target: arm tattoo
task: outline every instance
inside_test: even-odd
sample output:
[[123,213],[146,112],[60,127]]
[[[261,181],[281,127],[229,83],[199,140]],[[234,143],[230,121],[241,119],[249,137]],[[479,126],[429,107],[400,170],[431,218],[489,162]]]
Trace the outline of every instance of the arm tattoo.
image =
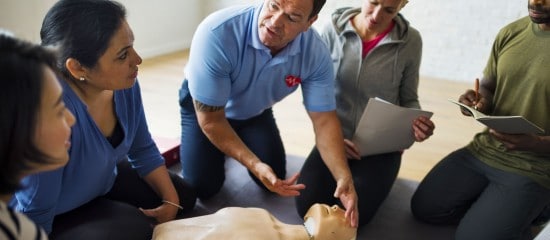
[[194,106],[196,110],[196,111],[203,112],[214,112],[219,111],[225,108],[223,107],[225,106],[210,106],[200,102],[196,100],[193,100]]

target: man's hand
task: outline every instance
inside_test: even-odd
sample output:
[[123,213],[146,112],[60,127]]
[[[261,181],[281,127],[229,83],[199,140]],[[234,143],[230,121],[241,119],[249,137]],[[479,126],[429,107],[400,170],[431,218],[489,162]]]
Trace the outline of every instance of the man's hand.
[[300,190],[306,189],[304,184],[295,184],[299,176],[299,173],[294,174],[293,176],[285,180],[278,179],[274,173],[270,166],[262,162],[260,162],[255,164],[254,169],[254,173],[269,190],[282,196],[288,197],[291,196],[296,196],[300,195],[299,189]]
[[548,137],[544,137],[536,135],[530,134],[507,134],[503,133],[490,129],[489,132],[494,138],[503,143],[507,150],[527,151],[536,152],[549,152],[549,142]]
[[[472,107],[477,110],[483,113],[488,113],[492,108],[492,100],[496,87],[496,80],[492,78],[483,77],[480,82],[477,78],[474,85],[474,89],[468,89],[464,94],[460,95],[458,101],[462,103]],[[470,116],[469,112],[461,108],[461,112],[466,116]]]
[[341,179],[337,181],[337,186],[334,195],[335,198],[339,198],[345,209],[346,210],[345,215],[346,219],[351,223],[352,227],[358,227],[358,223],[359,217],[357,202],[358,202],[358,198],[356,193],[354,187],[352,179]]

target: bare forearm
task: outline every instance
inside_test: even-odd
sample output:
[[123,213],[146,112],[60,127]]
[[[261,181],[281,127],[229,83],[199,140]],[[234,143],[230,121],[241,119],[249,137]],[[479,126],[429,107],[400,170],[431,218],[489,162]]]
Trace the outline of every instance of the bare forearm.
[[334,197],[339,199],[346,209],[345,216],[350,221],[352,226],[357,227],[359,218],[357,208],[358,199],[350,169],[345,154],[344,141],[340,123],[335,111],[330,112],[318,113],[309,112],[309,115],[312,120],[316,136],[316,143],[324,162],[332,174],[336,182],[336,188],[334,192]]
[[180,201],[176,190],[169,176],[168,171],[165,166],[160,166],[143,178],[152,188],[159,196],[161,199],[172,202],[178,204]]
[[219,107],[212,107],[203,104],[195,100],[195,107],[199,124],[203,132],[210,142],[226,155],[235,159],[245,166],[248,169],[252,169],[254,165],[260,161],[257,157],[243,142],[233,129],[227,120],[223,108]]
[[[345,154],[345,150],[343,136],[341,129],[340,124],[335,112],[328,112],[326,113],[311,113],[316,139],[316,145],[320,152],[322,158],[326,165],[329,169],[336,181],[342,179],[351,179],[351,174]],[[324,115],[318,115],[320,114],[326,114]]]
[[245,166],[246,168],[251,169],[259,160],[255,154],[246,146],[234,131],[227,121],[224,123],[213,123],[209,125],[200,125],[204,133],[211,142],[215,146],[226,155],[231,157],[235,159]]

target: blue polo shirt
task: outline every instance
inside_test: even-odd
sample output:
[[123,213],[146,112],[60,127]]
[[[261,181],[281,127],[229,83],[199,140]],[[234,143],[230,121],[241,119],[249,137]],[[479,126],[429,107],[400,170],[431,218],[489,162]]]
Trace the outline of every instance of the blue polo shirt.
[[[330,111],[335,109],[334,85],[333,68],[329,51],[313,28],[301,33],[280,52],[274,56],[270,55],[270,50],[260,41],[258,33],[258,18],[262,5],[258,6],[240,6],[227,8],[214,13],[207,17],[198,27],[192,41],[189,60],[185,68],[185,77],[182,92],[187,84],[192,98],[210,106],[225,106],[226,117],[233,119],[247,119],[259,114],[294,91],[301,85],[303,96],[303,103],[308,111],[317,112]],[[294,85],[286,83],[289,78],[300,79],[302,83]]]

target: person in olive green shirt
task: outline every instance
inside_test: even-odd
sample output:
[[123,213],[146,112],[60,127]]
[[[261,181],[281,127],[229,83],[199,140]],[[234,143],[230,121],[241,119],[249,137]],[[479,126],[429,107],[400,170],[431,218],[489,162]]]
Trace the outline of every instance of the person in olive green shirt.
[[550,117],[548,113],[550,106],[550,64],[550,1],[528,0],[529,16],[520,19],[504,27],[497,35],[480,85],[479,96],[472,90],[468,90],[459,97],[459,101],[470,106],[475,106],[482,112],[491,115],[520,115],[544,129],[545,134],[507,134],[490,129],[478,133],[468,145],[448,155],[435,166],[421,182],[411,201],[412,212],[417,219],[434,224],[458,224],[455,239],[531,239],[530,225],[550,202],[550,135]]

